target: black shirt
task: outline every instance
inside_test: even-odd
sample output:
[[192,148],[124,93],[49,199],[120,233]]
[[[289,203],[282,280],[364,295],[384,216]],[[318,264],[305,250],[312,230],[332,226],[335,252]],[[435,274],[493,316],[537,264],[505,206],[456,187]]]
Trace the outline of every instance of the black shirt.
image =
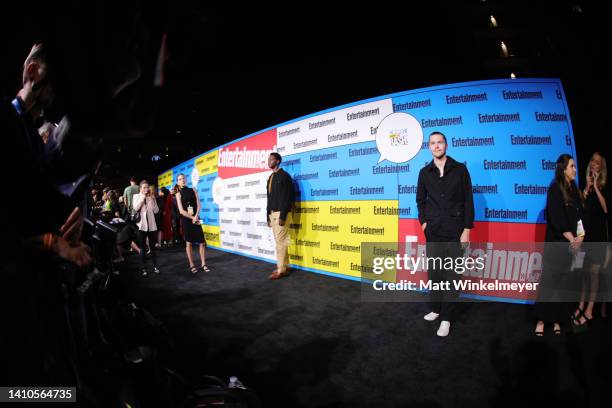
[[569,242],[562,234],[570,231],[575,237],[577,232],[577,225],[579,220],[583,219],[583,206],[577,188],[573,191],[567,203],[562,193],[561,188],[557,182],[553,182],[550,186],[547,194],[546,213],[547,228],[546,229],[546,242]]
[[181,203],[184,211],[187,212],[190,205],[193,210],[193,215],[199,217],[199,214],[197,212],[198,207],[198,203],[196,199],[196,195],[193,188],[185,186],[185,187],[180,188],[179,192],[181,196]]
[[605,242],[609,240],[608,224],[609,222],[608,217],[610,210],[610,199],[608,186],[604,186],[600,191],[604,199],[608,213],[605,213],[598,196],[592,186],[584,201],[584,213],[585,211],[584,227],[586,231],[585,241],[590,242]]
[[[267,194],[267,217],[274,211],[280,211],[280,219],[285,220],[294,200],[294,190],[291,176],[281,168],[277,172],[273,172],[267,180],[266,184]],[[270,182],[270,178],[272,178],[271,184]]]
[[456,161],[447,155],[444,167],[444,174],[440,178],[440,172],[433,160],[419,171],[416,199],[420,224],[427,222],[427,229],[440,236],[453,237],[459,236],[465,228],[469,229],[473,228],[474,212],[471,178],[465,165]]

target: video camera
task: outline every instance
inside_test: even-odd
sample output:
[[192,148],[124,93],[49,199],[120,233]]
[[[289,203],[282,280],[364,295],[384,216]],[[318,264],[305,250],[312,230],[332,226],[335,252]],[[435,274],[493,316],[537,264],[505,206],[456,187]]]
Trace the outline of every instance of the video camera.
[[97,266],[102,266],[111,264],[116,246],[118,228],[108,223],[101,220],[93,221],[86,217],[84,221],[82,237],[83,242],[91,248],[93,257]]

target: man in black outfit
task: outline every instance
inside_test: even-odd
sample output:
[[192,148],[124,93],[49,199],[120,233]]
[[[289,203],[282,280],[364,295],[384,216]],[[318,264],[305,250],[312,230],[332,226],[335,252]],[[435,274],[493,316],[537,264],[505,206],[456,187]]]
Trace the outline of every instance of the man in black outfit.
[[282,160],[280,153],[272,152],[268,159],[268,165],[273,171],[267,182],[267,220],[268,226],[272,228],[276,244],[277,267],[268,278],[275,280],[287,275],[289,235],[286,219],[294,200],[294,192],[292,179],[289,174],[279,167]]
[[[3,174],[9,174],[15,170],[11,167],[16,163],[20,166],[20,175],[31,187],[20,189],[19,200],[8,201],[7,214],[14,215],[3,218],[3,231],[11,231],[14,238],[10,242],[11,247],[24,245],[53,253],[80,266],[90,263],[91,259],[88,248],[79,241],[83,221],[81,210],[67,197],[60,192],[50,175],[52,167],[47,161],[44,142],[38,132],[44,110],[50,105],[54,95],[53,85],[48,78],[48,73],[45,49],[42,44],[35,44],[24,62],[22,77],[22,87],[12,101],[1,101],[0,106],[0,115],[5,142],[4,146],[11,155],[12,161],[4,160],[2,166]],[[15,254],[16,248],[10,248],[6,253]]]
[[70,362],[63,304],[61,304],[58,265],[68,261],[80,267],[90,264],[92,260],[89,248],[81,241],[82,213],[73,201],[60,192],[50,175],[54,169],[48,161],[46,145],[37,130],[44,119],[43,114],[52,102],[55,90],[48,76],[46,50],[40,43],[33,46],[23,65],[21,88],[13,99],[0,101],[0,125],[3,137],[3,147],[12,160],[1,160],[2,174],[13,174],[17,165],[20,177],[24,182],[17,195],[18,200],[5,200],[5,215],[0,223],[1,229],[10,238],[5,241],[0,281],[0,298],[4,303],[0,309],[0,319],[7,329],[0,338],[0,364],[3,368],[0,378],[0,383],[48,385],[62,383],[74,383],[73,368]]
[[[429,147],[434,159],[419,172],[416,198],[420,222],[427,241],[427,258],[443,258],[450,257],[454,259],[462,256],[462,247],[469,242],[469,232],[473,227],[474,211],[471,179],[466,166],[446,155],[447,143],[445,135],[439,132],[432,132],[429,137]],[[443,290],[430,289],[430,301],[433,310],[424,317],[429,322],[441,317],[441,323],[436,335],[443,337],[449,335],[450,323],[456,315],[456,302],[458,294],[453,285],[454,281],[461,280],[461,275],[452,270],[443,269],[444,263],[430,262],[429,267],[429,279],[432,283],[447,282],[451,283]]]

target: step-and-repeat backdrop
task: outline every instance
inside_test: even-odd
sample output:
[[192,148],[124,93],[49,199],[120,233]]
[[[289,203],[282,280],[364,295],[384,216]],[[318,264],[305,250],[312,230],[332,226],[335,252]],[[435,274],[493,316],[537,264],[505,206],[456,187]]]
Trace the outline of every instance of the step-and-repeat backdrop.
[[[208,246],[268,261],[275,261],[275,247],[272,233],[266,222],[266,180],[270,173],[266,163],[270,152],[278,151],[283,157],[282,167],[293,177],[296,203],[288,221],[292,239],[289,251],[291,264],[297,268],[349,279],[375,279],[370,266],[362,264],[361,247],[364,242],[411,242],[424,241],[418,219],[415,197],[419,170],[432,160],[427,145],[428,135],[434,131],[444,132],[448,142],[448,155],[466,164],[472,178],[476,223],[470,240],[486,243],[489,251],[507,252],[502,243],[540,241],[544,239],[546,190],[553,177],[557,157],[563,153],[576,154],[569,112],[562,85],[559,79],[504,79],[452,84],[408,91],[360,101],[308,115],[235,140],[178,165],[160,175],[158,185],[170,188],[176,184],[177,176],[182,173],[197,190],[202,204],[201,217]],[[542,255],[525,250],[529,271],[510,256],[499,256],[501,260],[473,273],[481,278],[515,281],[538,281],[541,268],[534,258]],[[486,292],[486,296],[511,301],[526,301],[515,294]]]

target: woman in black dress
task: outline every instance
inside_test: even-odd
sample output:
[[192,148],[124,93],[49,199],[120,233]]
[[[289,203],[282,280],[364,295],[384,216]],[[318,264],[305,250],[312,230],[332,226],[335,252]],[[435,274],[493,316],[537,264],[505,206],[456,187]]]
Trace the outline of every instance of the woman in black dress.
[[[585,227],[587,231],[586,239],[587,265],[583,278],[583,284],[578,308],[574,313],[573,321],[575,325],[585,325],[593,319],[593,310],[596,299],[600,281],[600,272],[605,261],[607,252],[608,230],[608,213],[609,197],[607,185],[607,167],[605,158],[600,153],[594,152],[590,159],[586,174],[586,187],[584,191],[585,211]],[[588,290],[588,302],[587,297]]]
[[179,244],[180,239],[182,235],[181,224],[181,216],[179,212],[177,201],[177,194],[179,190],[179,186],[175,185],[171,190],[172,200],[172,213],[171,217],[172,227],[172,240],[174,245]]
[[[189,262],[190,272],[195,275],[200,269],[207,273],[211,270],[206,266],[205,253],[205,240],[201,224],[199,219],[200,209],[200,201],[196,189],[188,187],[187,188],[185,174],[179,174],[177,181],[179,188],[176,197],[178,207],[181,218],[182,229],[186,243],[186,251]],[[201,265],[199,269],[194,265],[192,245],[197,243],[199,246]]]
[[561,329],[560,323],[569,319],[571,312],[570,306],[567,302],[567,293],[571,294],[575,287],[570,269],[573,255],[579,250],[584,238],[584,230],[582,226],[583,210],[582,198],[575,182],[576,172],[575,162],[569,154],[562,154],[557,160],[555,174],[555,179],[550,186],[547,194],[546,215],[546,236],[544,248],[543,270],[538,295],[538,300],[533,308],[537,321],[535,332],[536,336],[543,336],[545,323],[552,323],[554,334],[561,334]]

